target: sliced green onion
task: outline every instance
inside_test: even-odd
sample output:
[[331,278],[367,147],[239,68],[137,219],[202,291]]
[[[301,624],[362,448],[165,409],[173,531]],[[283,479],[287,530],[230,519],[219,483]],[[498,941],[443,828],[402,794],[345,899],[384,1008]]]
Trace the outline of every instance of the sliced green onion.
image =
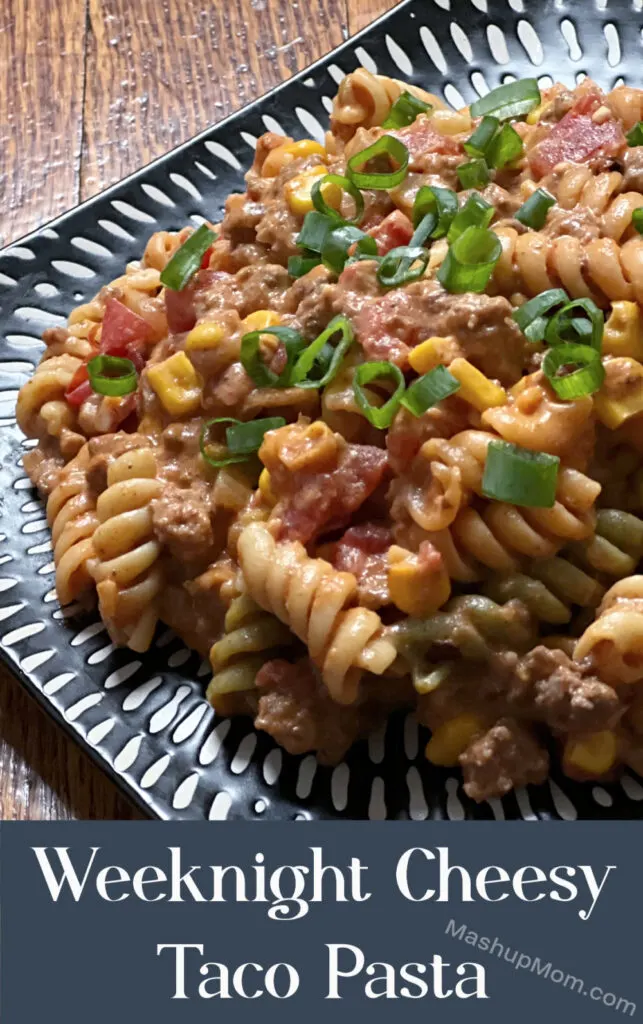
[[[588,345],[560,344],[548,350],[542,364],[542,369],[553,389],[559,397],[569,400],[590,395],[599,390],[605,378],[605,373],[600,354],[596,349]],[[559,376],[558,371],[563,367],[578,366],[575,371]]]
[[471,104],[470,111],[472,117],[482,117],[486,115],[492,115],[501,121],[522,117],[541,103],[541,96],[537,79],[525,79],[520,81],[509,83],[498,87]]
[[408,126],[415,121],[416,117],[420,114],[430,112],[433,108],[431,104],[425,102],[406,90],[400,96],[391,107],[389,114],[385,121],[381,124],[384,129],[396,129]]
[[422,246],[426,240],[430,237],[437,225],[437,215],[434,213],[427,213],[420,221],[416,227],[409,244],[411,247]]
[[[323,388],[333,380],[337,373],[346,353],[354,341],[354,332],[348,319],[341,315],[334,318],[327,327],[299,356],[292,373],[292,384],[303,389]],[[330,344],[331,337],[341,331],[340,339],[334,348]],[[312,372],[316,369],[322,373],[317,378]]]
[[203,223],[193,232],[174,254],[165,267],[160,276],[160,283],[170,289],[176,291],[182,290],[193,276],[200,268],[205,254],[216,238],[216,234]]
[[131,359],[107,355],[98,355],[90,360],[87,364],[87,370],[89,381],[94,392],[107,396],[121,396],[129,394],[135,391],[137,387],[137,371]]
[[496,208],[475,191],[468,198],[466,202],[456,215],[452,223],[447,236],[449,243],[454,242],[467,228],[472,226],[486,228],[491,224]]
[[[579,341],[584,344],[588,344],[600,352],[604,328],[604,317],[601,311],[590,298],[581,298],[569,302],[550,319],[547,325],[544,337],[547,344],[553,346],[568,342]],[[579,310],[586,316],[572,315]]]
[[321,253],[325,241],[328,234],[337,224],[337,218],[325,215],[316,210],[312,210],[306,214],[301,230],[296,239],[296,245],[313,253]]
[[522,155],[524,148],[523,139],[509,123],[502,126],[489,145],[486,155],[486,159],[490,166],[496,169],[502,169]]
[[483,292],[493,273],[496,264],[502,252],[502,246],[496,234],[487,228],[469,227],[450,246],[444,260],[437,273],[437,279],[448,292],[461,293],[469,291],[479,293]]
[[531,342],[539,342],[544,340],[547,321],[545,314],[557,306],[566,304],[569,300],[567,293],[561,289],[550,289],[513,310],[512,317],[520,329]]
[[[244,368],[255,384],[260,387],[285,387],[290,385],[292,369],[295,358],[305,345],[305,341],[297,331],[287,327],[275,326],[247,333],[241,338],[240,360]],[[266,366],[261,356],[260,349],[261,340],[264,335],[273,335],[284,344],[287,356],[286,366],[280,374],[276,374]]]
[[[331,218],[340,219],[346,223],[355,225],[359,223],[364,213],[364,199],[359,189],[346,177],[334,174],[328,174],[315,182],[311,190],[311,199],[316,210],[322,214]],[[326,202],[323,193],[323,187],[328,184],[334,186],[350,195],[355,204],[355,216],[351,219],[342,217],[340,213]]]
[[415,416],[420,417],[430,408],[459,390],[460,382],[441,364],[410,384],[401,399],[401,404]]
[[643,206],[634,210],[632,216],[632,224],[636,230],[639,234],[643,234]]
[[[389,427],[398,409],[405,390],[405,382],[404,377],[400,369],[392,363],[385,361],[364,363],[357,367],[354,377],[353,384],[354,395],[361,412],[372,425],[379,429],[384,429]],[[390,378],[397,384],[394,394],[384,404],[379,407],[372,405],[367,394],[363,389],[365,385],[382,378]]]
[[556,202],[555,198],[542,188],[537,188],[519,209],[515,215],[515,219],[527,227],[535,230],[539,230],[544,226],[548,211]]
[[245,455],[252,454],[260,448],[266,432],[285,426],[286,422],[283,417],[268,417],[246,422],[240,422],[226,429],[226,439],[228,450],[231,455]]
[[335,228],[328,233],[322,249],[322,262],[332,271],[337,274],[341,273],[349,259],[349,250],[355,245],[355,257],[376,257],[378,253],[376,239],[367,234],[354,225],[346,224]]
[[491,142],[499,128],[500,123],[497,118],[490,116],[485,116],[468,140],[462,145],[466,153],[473,157],[484,157]]
[[[389,135],[383,135],[373,144],[350,158],[347,165],[347,175],[356,187],[363,189],[392,189],[399,185],[405,178],[409,161],[409,153],[407,147],[398,139]],[[393,161],[397,166],[384,172],[366,171],[362,169],[374,158],[388,156],[389,166]]]
[[297,255],[289,258],[288,265],[288,272],[291,277],[295,278],[299,278],[303,276],[320,264],[320,258],[316,256],[303,256]]
[[490,181],[489,170],[484,159],[480,158],[476,158],[468,162],[464,163],[457,167],[457,174],[461,184],[464,189],[474,189],[481,188],[487,185]]
[[643,121],[639,121],[626,135],[626,139],[629,147],[635,147],[643,145]]
[[377,279],[382,286],[388,289],[402,286],[422,277],[428,264],[429,258],[429,250],[419,246],[403,246],[392,249],[382,258],[377,271]]
[[422,186],[415,196],[412,213],[413,226],[419,231],[422,222],[427,216],[432,215],[436,218],[436,225],[430,233],[432,238],[438,239],[446,235],[453,219],[458,211],[458,202],[456,193],[449,189],[430,186]]
[[559,458],[546,453],[525,449],[511,443],[498,440],[489,443],[481,489],[484,496],[494,500],[520,506],[550,508],[555,504]]
[[[258,450],[262,444],[265,433],[270,430],[284,426],[286,422],[282,417],[273,417],[247,422],[242,422],[230,417],[221,417],[208,420],[203,424],[199,440],[199,444],[202,457],[211,467],[218,468],[228,465],[247,461],[249,455]],[[228,423],[233,425],[226,430],[227,453],[218,458],[212,457],[207,450],[209,432],[212,426],[221,423]]]

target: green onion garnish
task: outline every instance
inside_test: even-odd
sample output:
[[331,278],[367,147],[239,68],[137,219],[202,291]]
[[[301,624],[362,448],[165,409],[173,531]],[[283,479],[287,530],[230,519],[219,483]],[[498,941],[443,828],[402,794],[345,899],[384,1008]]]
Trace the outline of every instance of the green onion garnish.
[[632,224],[636,230],[639,234],[643,234],[643,206],[634,210],[632,216]]
[[398,129],[409,125],[414,122],[417,116],[422,113],[428,113],[433,109],[432,105],[425,102],[409,92],[405,90],[391,107],[389,114],[385,121],[381,124],[384,129]]
[[423,247],[410,245],[395,248],[391,250],[382,258],[377,271],[377,279],[382,286],[388,289],[402,286],[422,277],[426,269],[429,259],[429,250]]
[[429,216],[435,216],[436,224],[430,234],[432,238],[438,239],[446,235],[453,219],[458,211],[458,202],[456,193],[450,189],[428,186],[422,186],[415,196],[412,213],[412,220],[415,228],[419,230],[421,223]]
[[430,408],[459,390],[460,382],[441,364],[410,384],[401,399],[401,404],[415,416],[420,417]]
[[525,449],[511,443],[498,440],[489,443],[481,489],[484,496],[494,500],[520,506],[550,508],[555,504],[559,458],[546,453]]
[[[341,315],[334,318],[327,327],[299,356],[292,373],[292,385],[305,389],[322,388],[329,384],[335,377],[346,353],[354,341],[354,332],[348,319]],[[331,338],[340,331],[342,335],[334,348],[330,343]],[[320,376],[314,376],[314,371],[318,372]]]
[[[331,218],[340,219],[346,223],[355,225],[359,223],[364,213],[364,199],[359,189],[346,177],[334,174],[328,174],[315,182],[311,190],[311,199],[316,210],[320,213]],[[338,187],[343,192],[348,193],[355,203],[355,215],[352,219],[342,217],[336,209],[328,205],[323,195],[323,187],[328,184]]]
[[129,394],[135,391],[137,387],[137,373],[134,364],[130,359],[108,355],[98,355],[90,360],[87,364],[87,370],[89,381],[94,392],[107,396],[121,396]]
[[333,228],[327,235],[322,248],[322,260],[325,266],[336,274],[340,274],[349,259],[349,249],[355,245],[355,257],[376,257],[378,253],[376,239],[367,234],[354,225],[346,224]]
[[328,234],[337,224],[337,217],[326,216],[315,209],[306,214],[301,230],[296,239],[296,245],[313,253],[321,253],[325,241]]
[[469,227],[450,246],[444,260],[437,273],[437,279],[448,292],[461,293],[469,291],[479,293],[483,292],[493,273],[496,264],[502,252],[502,246],[497,236],[487,228]]
[[569,301],[569,297],[563,289],[550,289],[513,310],[512,317],[520,329],[531,342],[539,342],[544,340],[547,321],[545,314],[557,306],[564,305]]
[[[240,360],[244,368],[255,384],[260,387],[286,387],[290,385],[293,365],[295,358],[306,344],[304,340],[298,332],[288,327],[275,326],[247,333],[241,338]],[[286,365],[280,374],[275,373],[264,363],[259,349],[263,335],[272,335],[284,344],[287,357]]]
[[520,81],[509,83],[498,87],[471,104],[470,111],[472,117],[482,117],[486,115],[491,115],[501,121],[522,117],[541,103],[541,96],[537,79],[525,79]]
[[504,124],[490,143],[486,155],[486,159],[490,166],[496,169],[502,169],[522,155],[524,148],[522,138],[510,124]]
[[200,268],[205,254],[216,238],[216,234],[203,223],[193,232],[174,254],[165,267],[160,276],[160,283],[173,291],[181,291]]
[[[398,139],[389,135],[383,135],[373,144],[350,158],[347,165],[347,175],[356,187],[363,189],[392,189],[399,185],[405,178],[409,161],[409,153],[407,147]],[[367,171],[363,169],[372,159],[388,156],[389,170],[381,172]],[[391,167],[392,163],[397,164],[396,168]]]
[[[553,389],[559,397],[568,400],[590,395],[599,390],[605,378],[605,373],[600,354],[596,349],[588,345],[560,344],[548,350],[542,364],[542,369]],[[563,367],[571,367],[576,365],[578,369],[561,376],[557,372]]]
[[[286,422],[282,417],[269,417],[247,422],[242,422],[230,417],[221,417],[208,420],[203,424],[200,436],[199,443],[201,454],[205,461],[214,468],[220,468],[227,465],[247,461],[248,456],[260,448],[266,432],[285,426]],[[227,453],[219,458],[213,458],[207,451],[208,439],[211,427],[221,423],[228,423],[233,425],[226,429],[226,439]]]
[[629,147],[635,147],[643,145],[643,121],[639,121],[626,135],[626,139]]
[[[354,396],[361,411],[368,421],[379,430],[389,427],[399,407],[405,388],[404,376],[398,367],[387,361],[368,362],[358,366],[355,373],[353,383]],[[396,382],[396,388],[393,394],[384,404],[379,407],[372,405],[367,394],[362,387],[375,380],[389,378]]]
[[[569,342],[577,342],[590,345],[600,353],[604,328],[604,317],[601,311],[590,298],[581,298],[569,302],[552,317],[547,324],[544,337],[547,345],[554,346]],[[575,315],[576,311],[580,311],[581,315]]]
[[515,219],[527,227],[536,230],[541,230],[545,223],[548,211],[556,202],[555,198],[542,188],[537,188],[519,209],[515,215]]
[[320,259],[316,256],[303,256],[297,255],[289,258],[288,263],[288,272],[291,277],[296,278],[302,277],[320,264]]
[[490,225],[495,213],[495,207],[486,201],[479,193],[475,192],[468,197],[466,202],[456,215],[451,225],[447,236],[449,243],[454,242],[467,228],[472,226],[486,228]]
[[464,189],[474,189],[481,188],[487,185],[490,181],[489,170],[484,159],[480,158],[476,158],[468,162],[464,163],[457,167],[457,174],[461,184]]
[[491,142],[499,128],[500,123],[497,118],[489,116],[485,116],[468,140],[462,145],[466,153],[473,157],[484,157]]

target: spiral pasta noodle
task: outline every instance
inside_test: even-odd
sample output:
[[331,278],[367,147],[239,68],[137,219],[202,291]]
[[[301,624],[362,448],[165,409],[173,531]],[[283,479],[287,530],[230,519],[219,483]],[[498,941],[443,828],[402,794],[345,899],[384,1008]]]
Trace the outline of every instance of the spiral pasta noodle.
[[643,576],[633,575],[618,582],[606,593],[600,606],[597,619],[585,630],[575,647],[574,658],[579,661],[589,656],[597,667],[602,678],[613,685],[620,685],[639,681],[643,675]]
[[381,125],[387,117],[393,102],[406,90],[434,107],[443,108],[444,104],[435,96],[415,86],[387,77],[373,74],[364,68],[359,68],[343,78],[333,104],[332,121],[333,131],[348,130],[350,136],[360,127],[369,128]]
[[207,693],[208,700],[217,710],[221,710],[230,694],[245,693],[254,689],[256,675],[266,660],[285,648],[292,647],[294,638],[289,629],[274,616],[265,612],[248,595],[242,595],[232,600],[225,618],[223,635],[211,648],[209,656],[213,674]]
[[95,508],[95,500],[89,491],[85,472],[89,457],[86,444],[76,457],[65,468],[60,481],[49,497],[47,504],[47,518],[52,530],[52,539],[56,569],[56,591],[61,604],[66,605],[79,597],[93,586],[93,580],[89,570],[89,564],[94,555],[92,539],[99,522]]
[[151,643],[157,619],[157,599],[163,583],[162,571],[158,563],[161,546],[153,536],[151,504],[162,491],[162,484],[157,478],[157,467],[154,452],[149,448],[139,448],[125,453],[112,462],[107,473],[107,488],[97,499],[96,510],[99,524],[93,535],[94,558],[89,567],[96,583],[101,613],[116,640],[136,651],[145,651]]
[[357,583],[352,574],[336,572],[325,560],[309,558],[302,545],[297,542],[277,545],[266,525],[255,523],[246,527],[239,537],[238,548],[239,558],[250,596],[262,607],[276,615],[308,646],[311,658],[320,668],[323,680],[334,700],[340,703],[351,703],[356,699],[361,675],[364,670],[382,675],[395,658],[395,649],[382,635],[382,625],[379,616],[371,610],[350,605],[356,597]]
[[548,237],[545,233],[533,231],[521,234],[511,226],[499,225],[495,230],[502,246],[502,253],[494,272],[494,281],[499,290],[507,294],[522,292],[531,297],[552,288],[563,287],[574,298],[589,297],[601,306],[606,306],[608,301],[627,300],[643,301],[643,239],[636,237],[620,245],[612,238],[600,238],[585,242],[572,236]]

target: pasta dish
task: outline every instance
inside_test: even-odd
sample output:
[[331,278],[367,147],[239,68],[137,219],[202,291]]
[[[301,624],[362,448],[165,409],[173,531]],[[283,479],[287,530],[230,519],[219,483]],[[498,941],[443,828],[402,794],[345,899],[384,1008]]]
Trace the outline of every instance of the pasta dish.
[[220,715],[247,715],[291,754],[315,752],[322,763],[338,763],[355,740],[382,724],[394,709],[410,708],[430,731],[425,757],[435,766],[462,767],[465,793],[478,802],[545,779],[553,757],[572,779],[611,779],[626,766],[643,769],[643,575],[636,575],[643,542],[643,91],[621,85],[605,95],[590,79],[570,90],[559,84],[541,92],[535,79],[505,84],[458,112],[420,88],[358,69],[340,83],[325,143],[266,132],[258,141],[243,193],[229,195],[221,223],[154,233],[140,260],[44,336],[45,354],[17,401],[18,424],[38,444],[25,457],[26,470],[48,503],[60,604],[95,600],[114,642],[145,652],[161,619],[212,663],[208,699]]

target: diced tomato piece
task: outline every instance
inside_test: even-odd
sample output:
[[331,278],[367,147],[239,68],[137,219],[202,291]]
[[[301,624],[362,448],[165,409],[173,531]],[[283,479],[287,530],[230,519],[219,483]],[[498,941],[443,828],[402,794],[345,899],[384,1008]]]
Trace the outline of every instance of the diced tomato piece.
[[587,113],[578,113],[579,108],[584,110],[588,104],[585,99],[570,111],[569,111],[541,142],[536,145],[529,155],[529,164],[534,175],[539,178],[549,173],[559,164],[564,162],[583,163],[590,163],[597,158],[608,158],[616,156],[626,146],[626,140],[619,122],[611,118],[601,123],[596,123]]
[[147,322],[115,298],[110,298],[106,304],[103,321],[100,345],[101,352],[106,354],[125,355],[128,347],[135,346],[143,346],[150,336],[150,328]]
[[92,389],[88,379],[87,364],[81,364],[74,374],[65,392],[65,398],[68,403],[74,407],[79,406],[91,395]]
[[209,264],[213,249],[213,246],[210,246],[206,251],[203,257],[201,264],[201,269],[209,269]]
[[387,131],[386,134],[396,137],[402,141],[409,151],[410,163],[425,154],[431,152],[446,154],[454,154],[460,152],[460,144],[451,137],[440,135],[431,125],[430,118],[420,116],[410,125],[398,130]]
[[91,385],[89,381],[85,381],[74,389],[65,393],[65,397],[69,405],[77,407],[83,404],[93,393]]
[[396,210],[383,219],[379,224],[367,231],[376,241],[379,255],[384,255],[394,248],[408,245],[413,234],[413,225],[407,216],[399,210]]

